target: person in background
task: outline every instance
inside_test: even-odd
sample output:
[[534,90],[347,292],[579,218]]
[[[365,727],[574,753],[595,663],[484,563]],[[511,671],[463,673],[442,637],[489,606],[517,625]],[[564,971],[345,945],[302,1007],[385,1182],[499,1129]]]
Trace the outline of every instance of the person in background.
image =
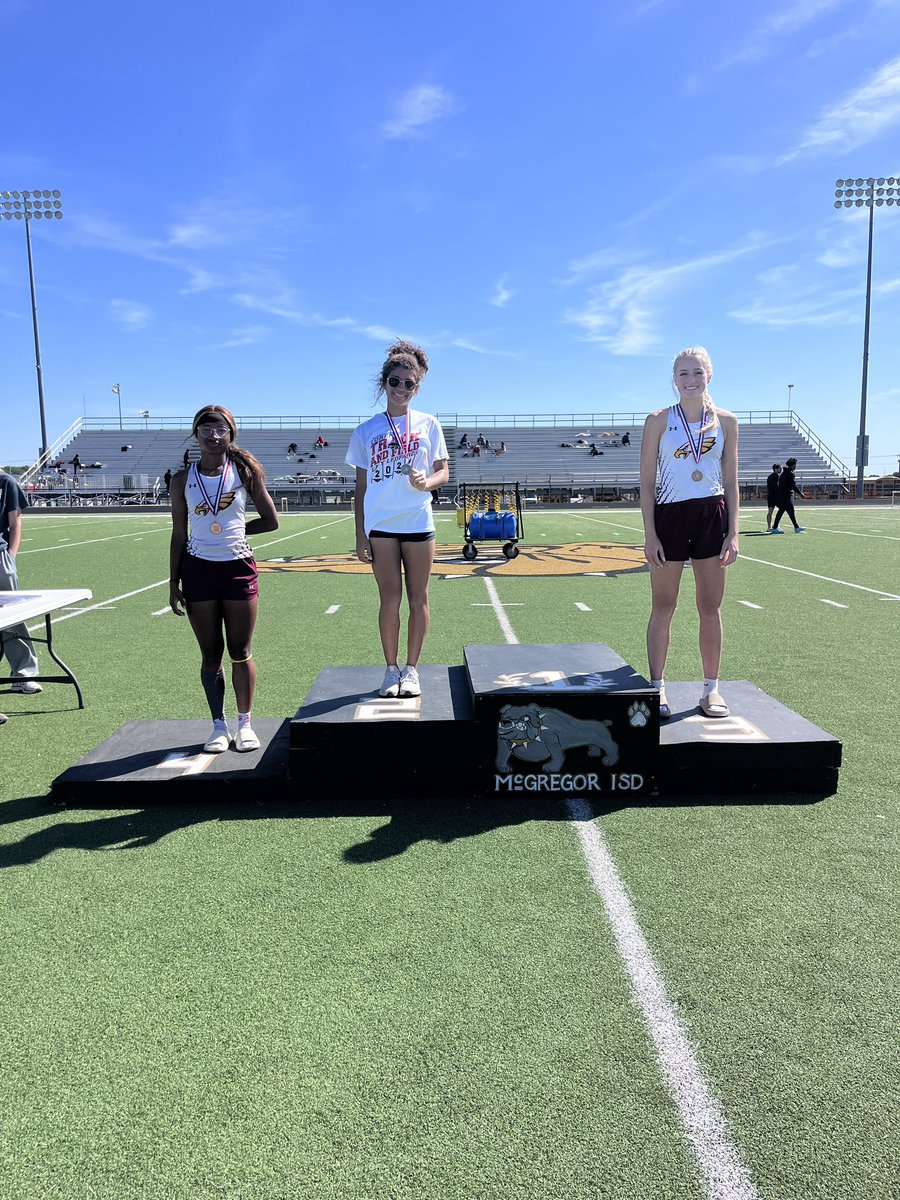
[[779,492],[778,488],[780,477],[782,470],[781,464],[775,462],[772,467],[772,471],[767,478],[766,484],[767,488],[767,502],[768,508],[766,520],[767,524],[767,531],[772,529],[772,519],[773,513],[778,506],[779,498]]
[[[254,456],[236,445],[236,423],[230,411],[218,405],[207,405],[195,415],[191,429],[200,446],[200,462],[173,476],[170,557],[170,607],[177,616],[187,615],[201,651],[200,677],[213,722],[212,731],[203,748],[207,753],[226,752],[231,740],[224,712],[225,680],[222,662],[226,646],[231,660],[231,677],[239,713],[234,747],[239,751],[259,750],[260,742],[251,725],[251,709],[257,676],[251,647],[258,609],[258,571],[247,537],[279,528],[274,502],[265,487],[265,472]],[[248,522],[245,518],[248,497],[260,515]]]
[[627,430],[622,436],[621,441],[621,446],[629,446],[631,441],[630,434]]
[[[18,591],[16,557],[20,546],[22,513],[29,501],[16,479],[0,471],[0,592]],[[41,685],[31,677],[39,673],[38,662],[33,643],[23,623],[0,631],[0,659],[5,654],[14,682],[9,686],[12,693],[35,694],[42,691]]]
[[651,683],[660,693],[660,718],[667,719],[671,714],[665,692],[664,672],[669,646],[671,625],[686,560],[691,561],[700,625],[699,635],[704,687],[698,706],[708,718],[725,718],[730,710],[718,690],[722,640],[721,606],[728,568],[738,556],[738,423],[734,414],[716,407],[707,389],[713,373],[709,354],[702,346],[682,350],[674,360],[672,382],[679,398],[676,404],[647,416],[640,452],[640,500],[645,533],[644,555],[650,565],[652,608],[646,636]]
[[794,493],[802,499],[807,498],[797,486],[794,472],[797,462],[796,458],[788,458],[779,479],[777,493],[777,502],[778,506],[772,527],[766,531],[770,534],[781,534],[785,532],[779,528],[779,522],[786,511],[793,525],[795,533],[805,533],[805,527],[800,526],[797,522],[792,498]]
[[458,444],[458,448],[466,448],[469,444],[468,437],[468,433],[463,433],[461,438]]
[[79,472],[82,468],[80,457],[78,453],[76,453],[70,463],[73,467],[73,480],[77,483]]
[[[449,479],[449,457],[442,428],[435,417],[410,408],[429,366],[424,350],[402,340],[389,346],[376,385],[376,397],[385,396],[386,409],[362,424],[352,434],[346,460],[356,471],[355,515],[357,559],[372,566],[379,592],[379,630],[386,671],[378,694],[383,697],[412,697],[422,695],[417,667],[429,625],[428,590],[435,549],[435,528],[430,495]],[[401,672],[399,665],[400,610],[404,579],[409,609],[406,663]]]
[[170,495],[171,481],[173,477],[171,469],[167,468],[163,478],[166,495]]

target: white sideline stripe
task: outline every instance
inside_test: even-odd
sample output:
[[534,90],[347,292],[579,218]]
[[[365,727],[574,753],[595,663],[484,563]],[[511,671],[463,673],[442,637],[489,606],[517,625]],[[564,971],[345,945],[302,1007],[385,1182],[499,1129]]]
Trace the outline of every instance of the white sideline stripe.
[[[761,1200],[730,1136],[724,1113],[708,1085],[687,1034],[665,988],[665,984],[599,827],[595,824],[593,811],[585,800],[567,801],[568,814],[581,842],[594,888],[602,898],[618,950],[656,1050],[662,1075],[676,1103],[683,1126],[704,1175],[708,1200]],[[484,580],[508,644],[520,644],[501,606],[491,578]]]
[[813,526],[806,526],[805,529],[816,531],[830,532],[840,534],[847,536],[870,537],[876,537],[885,540],[895,540],[900,541],[900,537],[896,537],[882,533],[878,531],[867,533],[858,531],[842,530],[825,527]]
[[820,601],[821,603],[842,609],[846,609],[849,607],[847,605],[836,602],[832,600],[822,598]]
[[579,836],[595,890],[603,900],[613,935],[631,984],[633,994],[643,1014],[664,1078],[675,1100],[689,1141],[693,1148],[705,1180],[705,1189],[710,1200],[759,1200],[759,1194],[731,1138],[725,1115],[706,1081],[688,1035],[667,993],[663,980],[616,867],[590,806],[581,799],[566,802],[570,818]]
[[756,604],[745,600],[740,600],[739,603],[749,608],[757,610],[762,610],[762,606]]
[[[86,545],[100,543],[123,538],[130,538],[135,539],[139,531],[136,530],[130,533],[98,538],[77,542],[67,542],[63,545],[48,546],[27,550],[19,550],[20,554],[38,553],[55,550],[73,548]],[[171,526],[162,526],[158,529],[140,531],[141,536],[147,532],[167,532]]]
[[317,531],[322,528],[326,528],[336,524],[345,522],[351,519],[350,514],[307,529],[303,529],[268,542],[259,543],[256,548],[258,550],[265,549],[273,545],[313,532]]
[[518,640],[513,631],[492,579],[485,577],[484,581],[489,597],[502,631],[507,640],[511,644],[518,644]]
[[590,612],[593,610],[588,606],[581,602],[575,602],[575,607],[584,612]]
[[329,606],[326,610],[325,615],[332,615],[338,612],[341,606],[338,604]]
[[746,561],[753,562],[782,569],[823,581],[848,587],[891,599],[900,599],[900,596],[846,581],[824,576],[789,566],[785,564],[776,563],[743,555],[741,557]]
[[[168,577],[155,583],[86,607],[65,614],[54,619],[54,625],[66,620],[82,615],[89,612],[108,608],[117,602],[167,584],[169,582]],[[28,629],[29,634],[44,627],[43,625],[35,625]]]

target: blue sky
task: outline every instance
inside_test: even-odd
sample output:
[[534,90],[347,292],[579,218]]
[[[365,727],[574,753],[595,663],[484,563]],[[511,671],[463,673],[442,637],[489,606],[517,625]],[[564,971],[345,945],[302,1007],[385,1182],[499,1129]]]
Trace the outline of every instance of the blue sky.
[[[858,428],[866,263],[866,211],[833,209],[835,178],[900,175],[900,0],[769,0],[751,4],[650,0],[623,7],[579,0],[435,4],[203,0],[120,3],[0,0],[4,106],[0,189],[60,188],[66,217],[32,223],[48,429],[51,439],[79,416],[115,416],[118,381],[125,415],[188,416],[204,402],[223,402],[238,415],[368,415],[383,348],[396,333],[421,341],[432,359],[420,406],[443,414],[643,412],[670,402],[670,358],[682,345],[705,344],[714,360],[713,396],[727,409],[770,409],[794,408],[851,467]],[[23,222],[0,221],[0,462],[30,461],[40,441]],[[870,472],[895,469],[900,448],[900,208],[876,210],[869,392]]]

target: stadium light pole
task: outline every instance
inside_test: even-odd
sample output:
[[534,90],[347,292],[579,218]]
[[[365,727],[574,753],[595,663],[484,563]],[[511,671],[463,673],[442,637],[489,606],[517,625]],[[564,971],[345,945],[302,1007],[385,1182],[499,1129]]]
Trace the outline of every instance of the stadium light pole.
[[900,178],[887,177],[862,179],[837,179],[835,186],[834,208],[865,207],[869,208],[867,271],[860,410],[860,425],[856,449],[857,483],[856,493],[858,499],[862,499],[864,491],[864,469],[868,462],[868,439],[866,432],[867,380],[869,344],[874,222],[874,209],[885,204],[891,206],[900,202]]
[[0,214],[7,220],[24,220],[25,225],[31,299],[41,434],[41,459],[47,455],[47,439],[42,377],[42,371],[30,225],[31,219],[62,219],[63,215],[60,190],[0,191]]
[[791,409],[792,391],[794,387],[794,383],[790,383],[787,385],[788,391],[788,400],[789,410]]
[[123,425],[121,403],[121,390],[120,385],[118,382],[112,385],[111,391],[117,396],[120,432],[123,428]]

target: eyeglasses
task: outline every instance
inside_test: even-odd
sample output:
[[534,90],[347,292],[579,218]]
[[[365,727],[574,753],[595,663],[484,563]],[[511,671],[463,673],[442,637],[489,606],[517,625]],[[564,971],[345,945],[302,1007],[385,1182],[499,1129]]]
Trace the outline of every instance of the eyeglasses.
[[399,377],[395,376],[392,376],[387,379],[388,385],[392,388],[396,388],[402,383],[407,391],[412,391],[418,386],[416,381],[408,379],[402,382]]
[[213,434],[223,437],[230,433],[230,427],[223,425],[214,425],[205,423],[198,426],[197,432],[199,433],[201,429]]

